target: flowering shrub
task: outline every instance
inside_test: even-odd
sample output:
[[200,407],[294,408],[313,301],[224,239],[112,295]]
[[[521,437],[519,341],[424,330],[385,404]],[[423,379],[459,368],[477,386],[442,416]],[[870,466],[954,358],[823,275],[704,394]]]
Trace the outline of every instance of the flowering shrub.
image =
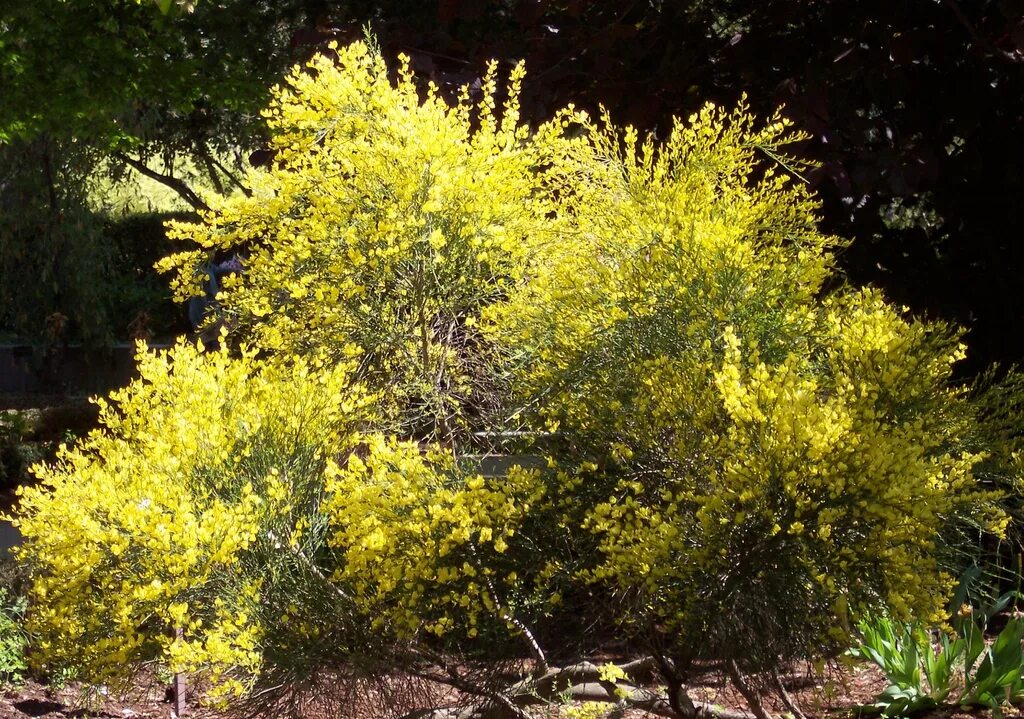
[[331,499],[328,505],[333,531],[329,543],[343,556],[334,578],[352,589],[354,600],[376,626],[405,639],[423,630],[442,636],[452,630],[473,639],[485,625],[513,621],[506,602],[522,592],[515,569],[531,574],[534,569],[516,564],[522,554],[508,550],[517,543],[519,526],[545,492],[535,473],[517,467],[499,481],[460,473],[450,452],[429,451],[425,456],[415,443],[397,443],[378,436],[369,438],[366,457],[352,456],[344,467],[329,466],[326,483]]
[[261,361],[248,352],[237,358],[181,343],[167,352],[139,351],[141,379],[99,403],[101,428],[74,447],[63,449],[55,466],[35,468],[42,484],[22,490],[18,525],[26,542],[17,552],[33,574],[28,630],[34,638],[38,668],[105,682],[123,678],[142,662],[156,661],[174,672],[205,672],[212,680],[211,699],[246,694],[256,679],[286,668],[293,680],[312,656],[381,655],[393,659],[391,646],[425,633],[437,637],[456,629],[462,638],[516,632],[511,604],[519,592],[511,551],[519,523],[544,492],[535,473],[517,469],[501,481],[487,480],[460,467],[449,450],[422,455],[418,446],[368,431],[377,422],[376,399],[352,381],[352,365],[300,359]]
[[385,391],[383,399],[409,432],[449,434],[456,429],[465,403],[492,383],[474,324],[481,307],[501,296],[520,274],[547,208],[533,199],[538,182],[536,142],[518,121],[518,98],[523,66],[513,69],[501,119],[496,119],[497,63],[490,65],[478,102],[471,102],[467,87],[454,107],[447,104],[431,84],[423,96],[403,58],[397,83],[391,83],[383,57],[359,41],[294,71],[265,114],[273,135],[273,169],[252,171],[248,178],[253,197],[212,198],[204,223],[176,223],[170,235],[196,243],[201,247],[167,259],[161,267],[178,271],[174,284],[182,298],[194,294],[197,270],[209,249],[242,250],[248,271],[226,281],[219,300],[231,324],[260,347],[291,355],[326,350],[335,358],[357,358],[361,375]]
[[843,647],[853,616],[883,604],[898,616],[938,617],[952,585],[941,565],[941,538],[963,521],[977,521],[999,533],[1006,522],[994,508],[998,493],[978,480],[992,471],[993,447],[976,443],[981,413],[951,381],[951,367],[965,351],[954,330],[905,317],[873,291],[823,293],[838,240],[817,231],[814,201],[788,171],[757,161],[763,152],[800,171],[779,149],[794,137],[779,117],[759,128],[742,107],[730,115],[710,107],[675,127],[661,147],[606,124],[587,124],[587,143],[577,143],[549,179],[565,243],[535,257],[525,282],[506,301],[489,309],[491,333],[518,353],[516,385],[534,420],[571,437],[571,453],[562,459],[567,530],[581,524],[593,534],[597,554],[582,572],[594,582],[610,583],[628,598],[626,620],[657,628],[679,657],[737,658],[755,666],[773,666],[780,656],[807,656]]
[[31,569],[33,580],[28,628],[42,669],[72,671],[100,681],[123,676],[133,663],[158,659],[175,671],[210,670],[220,692],[240,691],[260,669],[262,638],[266,628],[259,608],[261,596],[273,579],[261,558],[283,543],[299,552],[318,548],[324,530],[315,521],[322,514],[323,474],[329,452],[354,445],[360,425],[371,416],[371,398],[350,381],[350,366],[323,367],[303,360],[265,364],[248,354],[233,360],[224,351],[208,352],[180,343],[168,352],[138,354],[141,378],[100,403],[101,428],[73,447],[63,449],[55,466],[35,468],[42,484],[21,490],[21,511],[16,523],[25,538],[18,555]]
[[[1001,493],[1020,474],[1011,425],[952,382],[951,368],[964,352],[956,330],[910,318],[873,291],[840,290],[831,256],[843,243],[817,231],[816,208],[784,146],[798,137],[779,116],[760,126],[742,106],[730,114],[709,106],[675,128],[662,144],[567,109],[533,134],[518,124],[516,99],[522,68],[513,71],[503,117],[495,118],[496,66],[490,66],[479,102],[447,105],[432,86],[421,92],[404,63],[394,84],[379,54],[358,42],[293,73],[268,112],[277,148],[273,169],[251,173],[254,196],[215,199],[201,223],[175,225],[175,233],[200,247],[166,260],[184,297],[205,252],[228,248],[246,257],[219,297],[232,327],[270,359],[177,347],[169,354],[140,354],[142,379],[101,405],[104,428],[39,472],[45,485],[23,493],[23,558],[34,571],[32,622],[43,662],[102,678],[149,658],[213,675],[216,693],[249,693],[263,702],[324,667],[340,685],[395,667],[473,696],[478,712],[570,696],[691,716],[699,712],[684,691],[685,669],[695,658],[723,661],[746,697],[739,670],[773,670],[787,659],[825,656],[844,645],[857,618],[884,608],[896,617],[937,618],[950,588],[944,553],[964,527],[1002,532]],[[647,664],[550,668],[542,644],[583,641],[563,634],[592,620],[656,652],[666,697],[632,685]],[[547,432],[548,466],[485,479],[470,465],[471,427],[507,430],[511,424],[528,437]],[[472,658],[509,651],[518,641],[532,656],[530,675],[510,684],[466,674]],[[990,396],[1007,402],[1013,383]]]

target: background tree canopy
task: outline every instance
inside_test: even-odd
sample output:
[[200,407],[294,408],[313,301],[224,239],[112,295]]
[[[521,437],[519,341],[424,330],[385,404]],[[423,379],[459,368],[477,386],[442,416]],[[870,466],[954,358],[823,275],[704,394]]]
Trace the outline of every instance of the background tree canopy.
[[803,152],[822,163],[806,177],[824,203],[825,229],[855,240],[840,259],[853,282],[880,284],[895,300],[969,328],[967,369],[973,372],[993,360],[1018,361],[1024,356],[1024,336],[1004,332],[1024,314],[1017,282],[1024,259],[1013,234],[1020,225],[1021,171],[1012,159],[1024,156],[1020,128],[1024,108],[1024,4],[1019,0],[924,0],[915,3],[839,0],[806,4],[797,0],[674,2],[596,2],[537,0],[336,2],[329,0],[250,2],[203,0],[195,8],[115,0],[106,3],[15,0],[2,18],[0,135],[10,144],[48,137],[50,149],[86,145],[110,159],[150,172],[195,206],[201,204],[174,159],[186,154],[214,190],[232,190],[230,155],[238,159],[263,143],[257,110],[288,67],[331,39],[351,40],[370,23],[387,54],[410,53],[415,71],[450,90],[480,81],[486,58],[525,59],[531,72],[523,100],[525,118],[535,120],[568,101],[589,109],[604,104],[616,120],[664,135],[668,116],[687,115],[709,100],[730,104],[745,92],[754,111],[764,116],[781,104],[798,126],[813,134]]

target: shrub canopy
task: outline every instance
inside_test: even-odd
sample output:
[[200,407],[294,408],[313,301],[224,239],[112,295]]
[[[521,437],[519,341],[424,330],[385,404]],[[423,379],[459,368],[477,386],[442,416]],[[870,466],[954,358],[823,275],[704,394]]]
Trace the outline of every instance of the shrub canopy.
[[462,410],[492,383],[474,323],[482,307],[500,298],[517,278],[543,223],[546,207],[536,200],[542,147],[518,121],[518,96],[523,67],[514,68],[501,119],[496,119],[497,64],[492,64],[477,101],[471,101],[468,87],[451,107],[431,84],[423,97],[404,59],[394,84],[381,56],[359,42],[297,68],[265,114],[273,134],[273,169],[251,171],[247,181],[254,195],[211,199],[213,210],[199,223],[175,225],[171,235],[198,243],[201,248],[168,259],[163,267],[179,269],[175,284],[183,298],[194,292],[197,261],[203,251],[241,252],[248,270],[227,284],[220,303],[230,323],[262,348],[284,353],[328,352],[336,358],[355,357],[407,431],[452,433],[462,418]]
[[957,332],[941,324],[921,322],[888,305],[876,291],[823,290],[836,280],[831,256],[843,243],[816,230],[815,203],[798,180],[800,166],[777,150],[797,138],[778,117],[761,127],[741,107],[731,114],[708,106],[658,144],[605,122],[585,125],[587,142],[575,143],[545,179],[560,238],[539,252],[509,299],[487,308],[489,334],[513,354],[516,391],[531,426],[543,425],[567,436],[562,489],[569,512],[565,528],[586,527],[597,541],[596,564],[583,572],[595,581],[612,582],[630,601],[632,619],[665,632],[658,642],[678,645],[678,652],[743,657],[826,652],[832,635],[843,642],[850,616],[883,605],[897,614],[939,619],[951,586],[936,538],[965,517],[982,518],[997,494],[977,480],[990,451],[975,440],[979,416],[965,389],[952,386],[951,368],[965,353]]
[[[845,290],[831,266],[840,243],[816,230],[816,208],[784,146],[799,138],[779,116],[759,125],[742,106],[730,113],[709,106],[657,142],[567,109],[532,133],[517,122],[516,99],[522,68],[514,69],[502,118],[496,118],[497,66],[474,103],[468,90],[451,106],[401,66],[394,82],[376,51],[359,42],[294,72],[268,111],[278,153],[271,168],[251,173],[255,196],[216,200],[201,223],[174,225],[175,235],[199,246],[169,259],[179,293],[188,296],[206,251],[238,252],[244,269],[219,295],[227,326],[251,350],[204,353],[180,344],[169,354],[141,355],[143,379],[103,404],[103,428],[40,473],[45,486],[23,493],[23,558],[35,571],[33,627],[43,639],[38,657],[92,674],[117,673],[127,660],[158,659],[178,669],[212,672],[218,692],[270,696],[328,666],[340,682],[400,668],[499,702],[539,696],[536,684],[473,685],[450,663],[526,649],[543,669],[545,643],[574,646],[586,637],[565,635],[593,618],[631,644],[659,654],[664,679],[681,691],[678,675],[693,659],[737,660],[746,670],[772,670],[788,659],[826,656],[842,646],[855,620],[870,611],[937,619],[951,589],[950,548],[964,529],[1002,531],[999,492],[1018,476],[1012,447],[972,393],[951,383],[951,367],[964,354],[956,330],[906,316],[875,292]],[[469,455],[478,429],[540,439],[522,447],[548,457],[544,467],[484,478]]]

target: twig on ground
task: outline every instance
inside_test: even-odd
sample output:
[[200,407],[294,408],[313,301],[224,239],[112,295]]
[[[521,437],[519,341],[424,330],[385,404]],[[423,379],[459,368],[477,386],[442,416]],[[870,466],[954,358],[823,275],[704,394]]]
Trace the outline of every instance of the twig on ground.
[[745,680],[735,660],[730,659],[726,664],[726,668],[732,682],[736,688],[743,696],[757,719],[773,719],[767,711],[761,701],[757,691]]
[[783,703],[789,712],[793,715],[795,719],[807,719],[793,700],[786,689],[782,680],[777,670],[773,670],[772,675],[772,679],[776,689]]

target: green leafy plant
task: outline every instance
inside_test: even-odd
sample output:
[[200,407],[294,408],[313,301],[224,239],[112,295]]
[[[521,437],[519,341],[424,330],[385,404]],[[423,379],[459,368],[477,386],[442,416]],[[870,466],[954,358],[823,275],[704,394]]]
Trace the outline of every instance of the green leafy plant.
[[930,630],[917,623],[895,621],[883,616],[866,619],[859,623],[862,642],[849,653],[872,662],[883,671],[889,684],[869,707],[880,711],[883,716],[907,716],[947,702],[963,706],[984,706],[998,712],[1002,706],[1024,701],[1024,619],[1013,616],[990,644],[985,640],[985,629],[992,617],[1003,611],[1018,594],[1010,591],[981,611],[972,612],[967,605],[958,604],[952,620],[952,635],[940,630]]
[[[958,640],[951,645],[946,637],[937,652],[933,652],[928,631],[909,623],[896,621],[886,617],[875,617],[859,623],[863,642],[850,653],[874,663],[883,671],[889,684],[877,697],[872,707],[881,711],[883,716],[903,716],[934,707],[948,696],[951,671],[957,651],[962,652],[962,640]],[[927,686],[922,680],[927,677]]]
[[0,682],[19,682],[27,668],[24,655],[27,644],[27,635],[22,624],[27,602],[23,596],[13,596],[6,587],[0,587]]
[[[1010,620],[991,645],[986,646],[980,627],[971,622],[970,639],[964,658],[965,690],[959,703],[967,705],[987,706],[995,710],[1005,704],[1014,704],[1024,699],[1024,653],[1021,642],[1024,637],[1024,621],[1017,616]],[[972,673],[973,661],[979,653],[982,659]]]

